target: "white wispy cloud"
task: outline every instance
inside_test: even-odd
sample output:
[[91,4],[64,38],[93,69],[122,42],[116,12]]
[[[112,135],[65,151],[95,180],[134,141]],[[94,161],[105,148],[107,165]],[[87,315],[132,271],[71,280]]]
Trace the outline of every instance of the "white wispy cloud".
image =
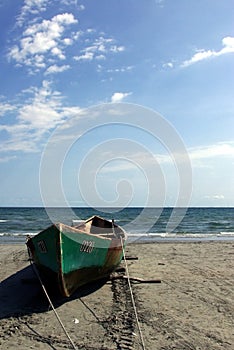
[[205,195],[204,197],[205,199],[214,200],[225,200],[225,195],[221,194],[216,194],[212,195]]
[[[96,29],[88,28],[84,30],[77,28],[79,23],[72,12],[62,12],[62,6],[73,6],[77,10],[84,10],[84,6],[80,5],[76,0],[68,0],[58,1],[61,6],[61,12],[49,19],[42,19],[42,13],[49,8],[52,4],[51,0],[25,0],[19,16],[17,24],[22,28],[20,37],[17,37],[17,42],[9,47],[8,54],[9,61],[14,63],[18,67],[26,67],[30,75],[42,72],[46,75],[60,73],[72,67],[77,62],[86,62],[106,60],[111,55],[119,54],[125,50],[124,45],[118,45],[116,40],[112,37],[108,37],[104,32],[98,32]],[[67,55],[68,47],[71,47],[70,51],[70,55]]]
[[217,194],[212,197],[215,199],[225,199],[225,196],[222,194]]
[[[131,172],[136,170],[137,168],[146,171],[151,171],[157,163],[162,170],[165,167],[175,168],[177,167],[174,156],[180,160],[184,155],[179,156],[178,154],[173,155],[166,152],[164,153],[152,153],[152,154],[142,151],[143,152],[136,151],[132,153],[130,149],[123,148],[121,151],[121,160],[119,157],[119,149],[116,154],[115,151],[110,150],[100,156],[106,159],[110,159],[111,161],[101,168],[101,173],[104,174]],[[207,168],[212,169],[224,159],[234,159],[234,142],[225,142],[207,146],[202,146],[194,148],[190,148],[186,151],[191,163],[192,168]],[[222,196],[217,195],[215,199],[222,199]]]
[[94,56],[94,53],[92,52],[87,52],[89,51],[85,52],[84,54],[78,56],[74,56],[74,60],[77,61],[89,61],[93,60]]
[[163,68],[173,68],[174,67],[174,63],[172,62],[168,62],[163,64]]
[[59,91],[53,90],[49,81],[44,80],[40,88],[34,87],[24,92],[31,95],[31,97],[20,103],[22,104],[14,107],[17,114],[15,118],[15,123],[11,124],[0,124],[0,131],[4,131],[8,134],[6,138],[2,143],[1,152],[14,152],[18,151],[25,152],[36,152],[41,150],[44,138],[48,136],[48,131],[52,130],[63,123],[67,119],[78,114],[80,111],[80,107],[67,107],[63,105],[63,98]]
[[11,112],[15,110],[16,108],[16,106],[12,105],[9,103],[1,103],[0,101],[0,116],[2,116],[9,112]]
[[0,157],[0,163],[5,163],[13,160],[16,159],[16,156],[4,156],[6,157],[2,156],[4,157]]
[[181,67],[187,67],[191,65],[201,61],[206,60],[212,57],[217,57],[226,54],[230,53],[234,53],[234,37],[228,36],[222,39],[223,48],[217,51],[213,50],[206,50],[202,49],[197,51],[189,60],[185,60],[181,65]]
[[[97,38],[91,39],[91,37],[86,41],[90,44],[81,50],[81,54],[80,55],[76,55],[72,58],[77,61],[90,61],[94,59],[100,60],[101,59],[105,59],[109,53],[116,54],[125,51],[125,47],[121,45],[116,45],[115,40],[112,38],[107,38],[102,35]],[[89,29],[89,33],[87,30],[87,33],[91,35],[95,32],[91,29]]]
[[[28,20],[29,15],[37,16],[46,11],[49,6],[52,2],[51,0],[24,0],[23,5],[20,11],[20,14],[17,16],[16,23],[19,27],[22,27]],[[82,11],[86,8],[83,4],[78,4],[77,0],[53,0],[53,2],[56,2],[56,1],[60,3],[60,5],[69,6],[74,6],[77,10]]]
[[36,15],[42,12],[46,11],[49,0],[24,0],[24,3],[22,7],[19,15],[17,18],[17,24],[18,26],[22,26],[24,23],[26,19],[29,14]]
[[124,66],[119,68],[107,69],[108,74],[109,73],[125,73],[133,70],[134,66]]
[[118,161],[114,161],[113,164],[111,162],[102,167],[100,171],[102,173],[100,174],[105,174],[122,172],[126,172],[132,171],[136,169],[137,165],[135,164],[131,161],[126,161],[120,160]]
[[234,157],[234,142],[221,142],[216,144],[207,146],[192,148],[188,150],[189,154],[191,160],[198,160],[215,158],[222,157]]
[[165,0],[155,0],[155,3],[158,5],[163,6],[163,4]]
[[[207,163],[208,160],[217,160],[225,158],[234,158],[234,142],[218,142],[220,143],[205,146],[193,147],[187,149],[187,154],[191,161],[193,166],[206,167],[208,166]],[[156,158],[159,164],[172,164],[173,159],[172,155],[159,153],[160,154],[155,154],[155,158]],[[183,160],[183,155],[175,154],[177,158]]]
[[125,50],[125,47],[123,46],[112,45],[110,48],[110,51],[115,53],[122,52]]
[[63,13],[55,16],[50,20],[43,20],[42,22],[29,25],[24,31],[22,37],[17,45],[14,45],[10,50],[8,54],[9,59],[15,61],[18,66],[28,66],[32,69],[38,69],[45,68],[49,57],[52,61],[56,59],[63,60],[66,58],[64,50],[67,46],[72,44],[72,39],[70,38],[64,37],[66,28],[79,22],[71,13]]
[[41,88],[34,88],[34,95],[32,99],[27,103],[22,106],[19,111],[18,119],[22,125],[27,124],[30,128],[35,129],[48,130],[54,127],[60,123],[63,119],[63,115],[61,113],[61,106],[62,108],[61,99],[61,94],[57,91],[53,91],[50,85],[50,82],[45,80],[42,84]]
[[85,8],[86,7],[82,4],[79,4],[77,0],[59,0],[61,4],[68,6],[74,5],[79,11],[83,11]]
[[115,92],[111,97],[111,102],[113,103],[120,102],[125,98],[130,95],[131,95],[131,92],[127,93],[119,92]]
[[53,65],[49,66],[45,72],[45,76],[46,75],[57,73],[60,73],[65,71],[69,69],[70,67],[69,65],[65,65],[59,66],[55,64],[56,65]]

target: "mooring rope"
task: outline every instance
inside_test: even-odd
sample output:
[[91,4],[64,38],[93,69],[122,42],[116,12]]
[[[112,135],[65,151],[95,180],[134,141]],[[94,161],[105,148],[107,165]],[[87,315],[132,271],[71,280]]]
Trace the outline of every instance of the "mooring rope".
[[46,296],[52,309],[54,312],[56,317],[62,328],[64,332],[71,344],[74,350],[78,350],[73,342],[61,320],[57,312],[54,307],[52,302],[41,279],[39,274],[37,270],[34,266],[34,265],[31,260],[30,254],[29,255],[30,264],[31,264],[33,270],[37,277]]
[[120,236],[121,240],[121,242],[123,254],[126,270],[126,274],[129,288],[132,302],[133,307],[137,324],[139,333],[140,335],[141,342],[142,348],[144,350],[146,349],[145,346],[143,335],[140,325],[138,316],[137,311],[136,304],[135,302],[133,293],[130,280],[130,276],[128,268],[127,261],[125,253],[124,248],[122,237],[123,236]]

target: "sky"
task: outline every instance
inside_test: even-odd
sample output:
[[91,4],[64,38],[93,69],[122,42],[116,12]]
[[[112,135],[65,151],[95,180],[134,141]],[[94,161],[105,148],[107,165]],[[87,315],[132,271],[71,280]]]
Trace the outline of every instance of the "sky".
[[39,206],[43,205],[98,206],[234,206],[234,0],[205,0],[127,0],[22,0],[14,1],[0,0],[0,206]]

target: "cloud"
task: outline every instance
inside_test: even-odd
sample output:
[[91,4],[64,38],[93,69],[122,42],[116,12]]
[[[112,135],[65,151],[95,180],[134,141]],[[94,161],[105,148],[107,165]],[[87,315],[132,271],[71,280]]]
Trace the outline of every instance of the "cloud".
[[60,112],[61,108],[61,94],[57,91],[53,91],[50,86],[50,82],[45,80],[42,84],[42,88],[35,88],[33,97],[30,101],[20,108],[19,112],[18,119],[20,123],[28,125],[30,128],[37,129],[47,130],[52,128],[59,124],[63,120],[63,116]]
[[160,5],[158,6],[163,7],[163,4],[165,0],[155,0],[156,5]]
[[14,111],[16,108],[16,107],[8,103],[1,103],[0,101],[0,116],[4,116],[6,113]]
[[217,194],[212,197],[215,199],[225,199],[225,196],[221,194]]
[[222,194],[216,194],[214,195],[206,195],[205,198],[208,199],[220,200],[224,200],[225,198],[226,197]]
[[116,92],[112,95],[111,100],[112,103],[120,102],[126,97],[132,94],[130,93]]
[[17,65],[24,66],[28,66],[37,71],[38,69],[45,68],[49,57],[52,61],[56,59],[63,60],[66,58],[64,51],[65,48],[72,43],[72,38],[63,37],[66,27],[79,22],[74,18],[73,14],[67,13],[55,15],[51,20],[43,20],[42,22],[30,25],[26,29],[23,33],[23,36],[18,44],[13,46],[10,50],[8,54],[9,59],[15,61]]
[[60,0],[60,3],[67,6],[74,5],[76,6],[76,9],[80,10],[78,11],[83,11],[85,8],[85,6],[81,4],[80,3],[79,5],[77,0]]
[[[41,14],[41,13],[46,11],[48,6],[51,5],[51,0],[24,0],[24,2],[19,15],[17,18],[16,24],[20,27],[22,27],[27,20],[29,15],[33,15],[33,16]],[[81,4],[77,4],[77,0],[60,0],[60,5],[71,6],[73,6],[80,11],[83,11],[85,8],[85,6]],[[55,0],[53,0],[54,3]]]
[[208,59],[212,57],[217,57],[226,54],[230,53],[234,53],[234,37],[227,36],[229,37],[224,37],[222,40],[223,48],[218,51],[210,50],[203,50],[205,49],[200,50],[193,55],[191,59],[187,60],[184,61],[181,65],[181,67],[187,67],[198,62]]
[[189,155],[191,160],[198,160],[211,158],[222,157],[234,157],[234,143],[232,142],[222,142],[220,143],[203,147],[199,147],[193,148],[189,150]]
[[125,73],[133,70],[134,66],[124,66],[124,67],[112,69],[108,69],[107,72],[110,73]]
[[71,67],[68,65],[64,65],[60,66],[56,65],[52,65],[48,67],[45,73],[45,75],[53,74],[56,73],[60,73],[65,71],[69,69]]
[[[71,69],[72,65],[71,57],[74,61],[83,62],[90,62],[94,60],[105,60],[108,55],[112,55],[119,54],[125,50],[124,45],[118,45],[115,39],[107,36],[103,32],[99,33],[94,28],[88,28],[85,30],[77,30],[78,21],[73,14],[67,12],[58,14],[49,19],[41,19],[41,12],[45,11],[49,5],[52,5],[51,0],[25,0],[20,14],[18,18],[18,25],[23,28],[21,35],[16,43],[11,45],[8,51],[8,59],[18,67],[26,67],[30,74],[35,74],[43,70],[45,75],[59,73],[68,69],[67,59]],[[84,6],[78,5],[77,0],[64,0],[60,1],[60,6],[75,6],[76,10],[83,10]],[[72,45],[73,54],[67,55],[67,48]],[[75,48],[75,43],[79,41],[79,46]],[[60,61],[64,61],[62,66]]]
[[[91,39],[93,38],[90,38],[86,41],[91,44],[85,47],[85,48],[81,50],[81,55],[77,55],[72,58],[77,61],[91,61],[94,59],[100,60],[101,59],[105,59],[107,55],[108,54],[113,53],[111,54],[116,54],[124,51],[126,47],[116,45],[115,40],[112,38],[106,38],[102,35],[97,38]],[[88,29],[86,33],[90,35],[92,35],[95,31],[91,29]]]
[[[213,159],[218,161],[225,158],[234,158],[234,142],[221,142],[216,144],[205,146],[195,147],[187,149],[187,153],[192,163],[193,167],[197,166],[202,167],[208,167],[207,162]],[[158,163],[161,165],[173,164],[173,158],[171,154],[165,153],[155,153],[154,156]],[[183,155],[175,154],[177,158],[183,160]]]
[[103,174],[108,174],[112,172],[115,173],[128,171],[136,170],[137,165],[135,164],[130,160],[129,161],[125,160],[116,160],[113,162],[108,164],[101,168],[100,172]]
[[40,13],[46,11],[47,5],[50,2],[47,0],[24,0],[24,4],[21,10],[21,12],[17,19],[17,25],[21,27],[23,25],[28,14],[32,14],[35,15]]
[[85,52],[85,53],[79,56],[74,56],[74,58],[73,56],[74,60],[79,61],[89,61],[93,60],[94,56],[94,53],[92,52]]
[[110,51],[115,53],[122,52],[125,50],[125,47],[123,46],[112,45],[110,48]]
[[0,163],[5,163],[10,161],[16,159],[16,156],[6,156],[4,157],[0,157]]
[[63,98],[59,91],[53,90],[49,81],[44,80],[41,87],[39,88],[34,87],[24,92],[33,95],[26,99],[23,105],[15,106],[15,110],[18,114],[16,116],[15,123],[11,124],[0,124],[0,131],[5,131],[7,135],[6,139],[1,144],[2,147],[1,152],[37,152],[41,149],[42,145],[50,130],[52,130],[63,123],[67,119],[78,114],[80,111],[80,107],[65,107],[62,103]]
[[163,64],[163,68],[170,68],[170,69],[174,67],[174,64],[172,62],[168,62]]

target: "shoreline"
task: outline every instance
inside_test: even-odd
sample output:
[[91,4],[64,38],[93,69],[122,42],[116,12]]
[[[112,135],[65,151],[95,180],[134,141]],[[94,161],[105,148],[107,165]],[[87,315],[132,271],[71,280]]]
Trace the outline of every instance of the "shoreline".
[[[168,243],[166,242],[173,243],[179,242],[189,243],[194,242],[192,243],[201,242],[234,242],[234,232],[229,233],[223,232],[224,233],[210,234],[169,234],[161,233],[163,234],[154,233],[138,235],[139,234],[128,234],[128,244],[141,244]],[[0,235],[0,245],[17,245],[17,244],[21,245],[25,244],[28,234],[22,235]],[[37,232],[35,235],[39,233]]]
[[[222,350],[231,350],[234,342],[234,292],[233,288],[234,272],[234,241],[227,241],[167,242],[128,243],[125,255],[139,258],[135,260],[128,260],[129,276],[146,279],[160,279],[162,283],[131,283],[146,350],[165,349],[185,350],[190,349]],[[0,348],[9,349],[54,349],[59,350],[72,348],[48,303],[28,261],[27,250],[23,243],[0,244]],[[141,350],[139,335],[126,280],[119,279],[96,284],[81,289],[71,298],[64,300],[52,295],[52,299],[65,327],[78,349],[95,350],[114,350],[120,348]]]

